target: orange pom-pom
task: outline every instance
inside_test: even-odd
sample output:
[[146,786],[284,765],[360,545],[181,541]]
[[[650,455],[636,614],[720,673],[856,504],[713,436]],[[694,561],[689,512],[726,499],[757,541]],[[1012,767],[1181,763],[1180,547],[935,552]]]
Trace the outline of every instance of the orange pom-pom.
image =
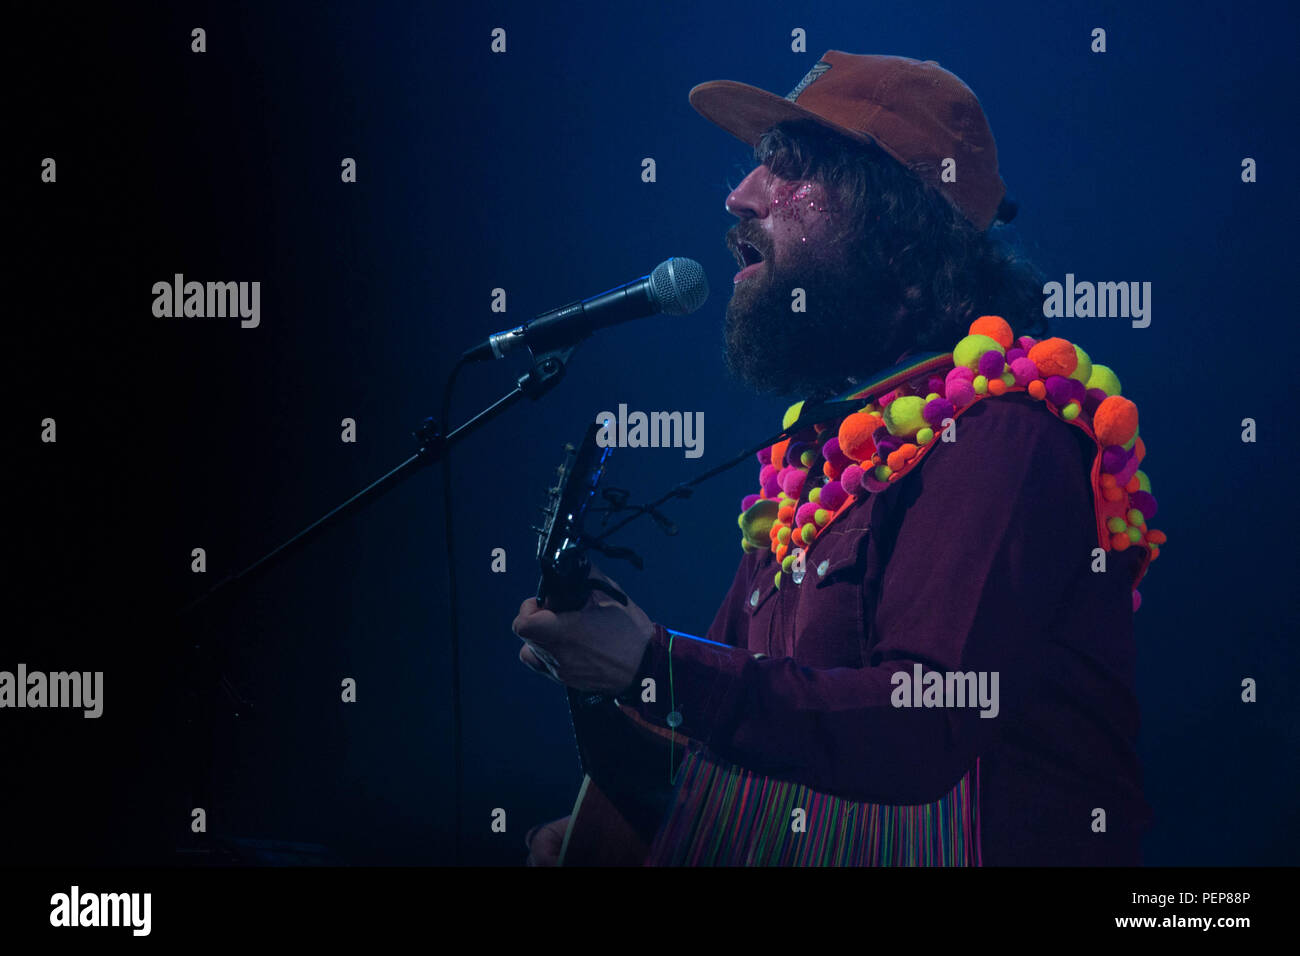
[[1150,549],[1150,557],[1153,561],[1159,557],[1160,551],[1159,547],[1152,546]]
[[1127,549],[1132,542],[1127,533],[1122,532],[1113,534],[1111,540],[1112,547],[1118,551],[1123,551]]
[[1125,490],[1131,494],[1140,491],[1140,483],[1135,474],[1125,486]]
[[1007,388],[1006,384],[1000,379],[989,379],[987,383],[987,389],[989,393],[994,396],[998,396],[1002,395],[1006,392]]
[[1139,437],[1135,440],[1134,453],[1139,464],[1141,463],[1145,456],[1145,446],[1143,440]]
[[1093,416],[1094,431],[1102,445],[1125,445],[1134,435],[1138,426],[1138,413],[1136,405],[1130,400],[1121,396],[1109,396],[1098,405]]
[[1149,530],[1147,534],[1147,540],[1156,545],[1161,545],[1167,542],[1167,536],[1163,531],[1155,530]]
[[1053,337],[1037,343],[1030,349],[1028,356],[1034,363],[1044,379],[1053,375],[1070,376],[1075,370],[1078,363],[1078,357],[1073,344],[1063,338]]
[[787,524],[791,522],[796,512],[796,506],[792,504],[781,505],[778,511],[778,520]]
[[1102,494],[1105,500],[1111,502],[1121,501],[1124,497],[1124,493],[1116,486],[1103,488]]
[[874,450],[873,434],[883,423],[880,416],[865,412],[856,412],[846,417],[841,424],[838,435],[840,448],[843,453],[856,462],[870,457]]
[[972,335],[977,334],[984,335],[996,341],[1004,350],[1010,348],[1014,341],[1013,332],[1009,324],[1002,317],[991,315],[978,317],[971,325],[967,333]]
[[772,465],[779,470],[784,466],[784,457],[790,441],[790,439],[785,439],[772,445]]
[[906,458],[901,449],[897,449],[889,454],[886,460],[888,467],[895,471],[901,468],[906,463]]
[[1116,487],[1116,479],[1114,475],[1109,473],[1103,473],[1100,478],[1100,483],[1103,489]]
[[1027,389],[1028,393],[1034,398],[1038,400],[1044,399],[1046,394],[1046,388],[1044,382],[1038,379],[1030,380]]

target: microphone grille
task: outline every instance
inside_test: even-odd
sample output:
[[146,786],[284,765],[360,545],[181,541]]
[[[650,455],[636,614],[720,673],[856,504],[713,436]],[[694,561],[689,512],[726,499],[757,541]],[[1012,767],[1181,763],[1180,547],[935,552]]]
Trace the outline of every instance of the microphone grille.
[[650,291],[661,307],[661,311],[670,315],[684,315],[698,310],[708,298],[709,288],[703,267],[696,260],[680,257],[672,257],[656,266],[650,275]]

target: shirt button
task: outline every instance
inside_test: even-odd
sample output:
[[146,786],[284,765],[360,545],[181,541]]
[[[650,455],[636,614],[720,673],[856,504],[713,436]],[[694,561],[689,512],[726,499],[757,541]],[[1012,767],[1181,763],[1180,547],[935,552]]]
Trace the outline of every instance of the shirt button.
[[818,576],[821,577],[825,575],[829,567],[829,559],[824,559],[817,567]]
[[749,602],[752,607],[756,607],[759,601],[760,597],[760,591],[756,588],[751,595]]

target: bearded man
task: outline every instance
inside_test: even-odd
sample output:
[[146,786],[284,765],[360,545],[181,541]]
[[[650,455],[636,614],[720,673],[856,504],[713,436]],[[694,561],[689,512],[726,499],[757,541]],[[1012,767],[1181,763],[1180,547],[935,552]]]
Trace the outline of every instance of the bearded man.
[[[1134,589],[1164,537],[1144,524],[1155,508],[1143,472],[1135,412],[1113,372],[1061,338],[1042,339],[1041,277],[997,234],[1014,213],[998,170],[996,146],[978,99],[962,81],[932,61],[828,51],[786,98],[728,80],[693,88],[689,101],[702,115],[754,147],[757,165],[725,200],[737,221],[725,237],[740,266],[725,322],[726,361],[731,371],[758,391],[804,397],[786,414],[787,437],[759,454],[759,476],[740,516],[745,554],[704,640],[673,630],[598,591],[582,610],[556,614],[527,599],[514,623],[524,663],[561,682],[613,696],[639,722],[686,743],[670,803],[644,850],[644,862],[663,865],[1135,864],[1148,818],[1136,748]],[[530,864],[555,863],[572,821],[568,817],[529,832]]]

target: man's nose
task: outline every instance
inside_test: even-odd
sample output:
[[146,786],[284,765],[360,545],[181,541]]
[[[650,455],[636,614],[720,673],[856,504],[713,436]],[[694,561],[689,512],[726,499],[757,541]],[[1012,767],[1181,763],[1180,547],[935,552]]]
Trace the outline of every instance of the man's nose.
[[766,195],[767,169],[759,165],[729,194],[724,204],[726,211],[739,219],[761,218],[767,214]]

